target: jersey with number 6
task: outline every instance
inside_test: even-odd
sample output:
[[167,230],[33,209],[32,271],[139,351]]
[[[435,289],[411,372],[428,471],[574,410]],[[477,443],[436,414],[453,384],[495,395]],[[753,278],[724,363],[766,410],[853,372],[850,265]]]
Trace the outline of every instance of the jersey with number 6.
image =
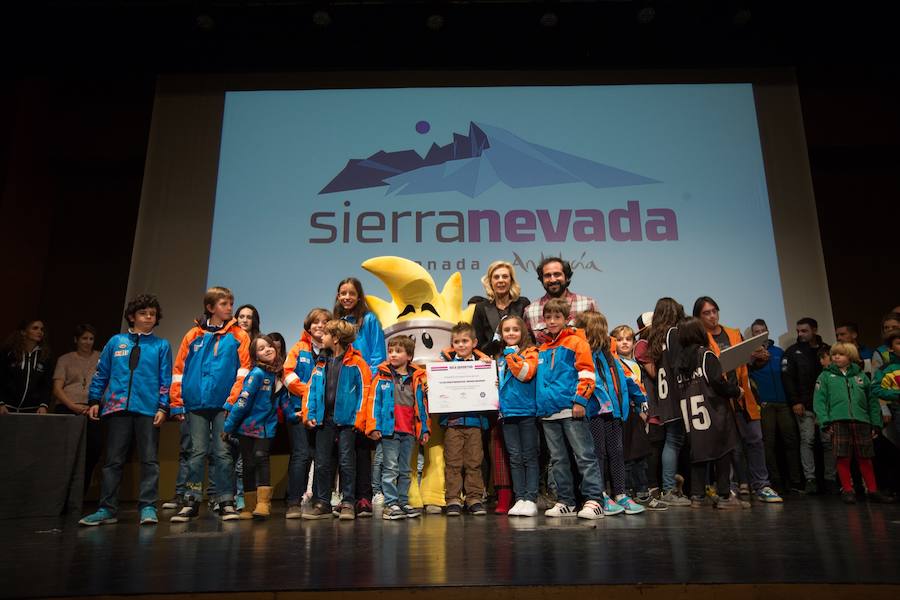
[[689,437],[692,462],[716,460],[735,448],[738,442],[738,437],[732,404],[728,399],[718,396],[709,384],[707,373],[707,366],[710,361],[718,360],[714,353],[705,349],[698,349],[698,366],[687,381],[680,374],[677,378],[680,391],[680,411]]
[[651,392],[649,396],[649,413],[651,417],[655,417],[661,423],[667,423],[681,418],[679,407],[680,390],[674,372],[674,366],[680,353],[680,346],[678,340],[678,330],[675,326],[668,330],[661,358],[657,366],[657,376],[651,387]]

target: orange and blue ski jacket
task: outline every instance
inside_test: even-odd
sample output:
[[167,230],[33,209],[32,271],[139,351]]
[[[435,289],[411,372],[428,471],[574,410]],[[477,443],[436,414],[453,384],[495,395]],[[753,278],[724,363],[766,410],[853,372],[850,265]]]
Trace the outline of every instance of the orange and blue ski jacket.
[[571,409],[576,403],[586,407],[593,393],[596,381],[595,370],[590,346],[581,330],[569,327],[562,329],[554,339],[541,345],[539,349],[536,388],[538,416],[550,416],[566,409]]
[[504,349],[502,358],[498,362],[499,395],[500,413],[501,417],[524,417],[537,415],[537,407],[535,381],[538,362],[538,350],[535,346],[516,351],[512,346]]
[[[360,353],[351,345],[346,350],[342,360],[335,397],[333,420],[337,426],[353,426],[360,431],[366,431],[366,417],[365,404],[371,382],[371,374],[368,366]],[[315,420],[318,426],[322,426],[325,418],[326,370],[329,360],[325,353],[320,353],[310,379],[309,390],[302,407],[302,421]]]
[[[395,421],[395,380],[389,362],[385,361],[380,365],[371,385],[367,401],[366,412],[367,417],[365,431],[367,435],[377,430],[384,436],[394,435]],[[427,405],[425,389],[426,374],[425,370],[410,363],[409,368],[409,374],[402,378],[411,377],[411,384],[414,397],[415,434],[417,440],[421,440],[423,435],[429,432]]]
[[215,410],[229,409],[241,391],[245,376],[249,373],[251,365],[249,354],[250,338],[233,319],[218,329],[213,329],[199,321],[184,336],[174,363],[170,400],[173,409],[183,407],[184,411]]

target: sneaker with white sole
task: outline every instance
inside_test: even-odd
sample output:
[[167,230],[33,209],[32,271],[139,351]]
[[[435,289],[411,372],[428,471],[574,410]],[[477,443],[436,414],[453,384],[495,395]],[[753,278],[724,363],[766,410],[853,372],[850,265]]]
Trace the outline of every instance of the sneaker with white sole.
[[434,514],[438,515],[443,514],[443,507],[433,504],[427,504],[425,507],[425,514]]
[[372,503],[374,507],[381,507],[384,505],[385,499],[383,492],[379,492],[374,494],[372,499]]
[[397,520],[406,519],[407,515],[404,511],[400,506],[395,504],[389,507],[385,507],[383,510],[382,515],[383,520]]
[[537,505],[535,501],[524,500],[520,509],[518,512],[518,516],[525,517],[533,517],[538,515],[539,510]]
[[673,489],[661,495],[660,499],[669,506],[676,507],[691,507],[691,500],[684,496],[677,495]]
[[643,513],[646,510],[644,506],[636,502],[629,496],[626,495],[616,501],[617,504],[623,508],[626,515],[635,515]]
[[199,515],[199,511],[198,502],[189,498],[178,512],[170,518],[170,522],[187,522],[197,518]]
[[765,503],[783,503],[783,498],[769,486],[765,486],[755,492],[754,497],[759,501]]
[[732,491],[727,498],[719,497],[715,505],[715,508],[721,510],[735,510],[748,509],[752,506],[750,502],[742,499],[734,492]]
[[606,494],[604,493],[601,500],[603,513],[607,516],[614,516],[622,513],[625,511],[624,507],[618,504],[614,501]]
[[412,505],[406,504],[401,507],[404,512],[408,518],[416,518],[421,516],[422,512],[420,508],[414,507]]
[[594,520],[604,518],[604,511],[598,502],[593,500],[586,500],[582,508],[576,515],[580,518]]
[[544,515],[548,517],[576,517],[577,515],[574,505],[570,506],[560,502],[557,502],[552,508],[545,510]]
[[664,511],[668,510],[668,504],[665,502],[655,497],[650,497],[648,501],[643,504],[647,510],[654,511]]
[[162,503],[161,509],[166,510],[176,510],[183,506],[184,502],[184,496],[180,494],[176,494],[173,498]]
[[520,511],[525,500],[519,499],[514,504],[507,512],[507,516],[520,516]]
[[219,513],[222,521],[231,521],[240,519],[239,513],[236,508],[234,502],[230,501],[226,501],[221,503],[220,504],[220,509]]
[[158,524],[158,516],[156,508],[153,506],[146,506],[141,509],[139,523],[142,525],[153,525]]
[[100,508],[95,512],[86,516],[79,520],[79,524],[85,526],[97,526],[105,524],[114,524],[118,522],[116,514],[109,510],[104,508]]

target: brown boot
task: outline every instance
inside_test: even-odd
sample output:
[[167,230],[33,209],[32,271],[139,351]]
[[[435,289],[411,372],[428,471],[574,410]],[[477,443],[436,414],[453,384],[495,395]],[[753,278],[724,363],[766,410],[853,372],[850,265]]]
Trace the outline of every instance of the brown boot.
[[242,520],[249,520],[253,518],[253,511],[257,503],[257,494],[256,490],[251,492],[244,492],[244,507],[240,512],[238,517]]
[[270,516],[271,506],[271,501],[273,493],[273,488],[270,486],[257,486],[257,502],[252,514],[254,519],[266,519]]

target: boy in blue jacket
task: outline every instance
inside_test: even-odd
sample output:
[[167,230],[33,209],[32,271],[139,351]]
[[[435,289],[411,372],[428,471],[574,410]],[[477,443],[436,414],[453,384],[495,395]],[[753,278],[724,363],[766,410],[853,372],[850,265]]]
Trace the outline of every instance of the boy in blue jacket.
[[[536,379],[536,390],[538,413],[542,418],[542,426],[550,455],[550,479],[557,497],[555,506],[545,511],[545,517],[578,517],[588,519],[603,519],[602,505],[603,492],[599,465],[588,423],[586,408],[593,395],[596,383],[595,369],[589,344],[583,332],[567,326],[570,305],[564,298],[553,298],[544,305],[543,314],[549,339],[540,346]],[[581,510],[576,512],[573,477],[570,467],[569,448],[573,454],[581,477],[581,491],[585,501]]]
[[[140,295],[127,304],[124,318],[130,323],[128,332],[113,336],[105,346],[90,386],[88,416],[95,421],[102,418],[107,427],[106,462],[102,471],[99,510],[79,520],[80,525],[90,526],[117,523],[118,493],[124,464],[134,439],[141,462],[141,476],[139,492],[140,524],[154,524],[158,522],[157,509],[159,472],[158,453],[159,429],[169,411],[169,389],[172,377],[172,358],[169,343],[151,333],[163,316],[156,296]],[[179,408],[172,408],[172,417],[181,421],[184,412]]]
[[370,371],[361,354],[351,345],[357,335],[354,326],[345,321],[332,320],[327,323],[322,337],[323,351],[319,355],[309,383],[309,390],[302,407],[302,421],[307,428],[316,430],[314,459],[315,467],[313,489],[315,500],[311,508],[301,515],[306,519],[331,518],[330,493],[334,477],[333,454],[336,438],[338,446],[340,483],[342,495],[338,516],[340,520],[352,520],[356,518],[354,503],[356,490],[356,448],[366,424],[365,404],[371,379]]
[[[755,384],[759,403],[761,408],[761,425],[765,449],[766,460],[771,482],[783,490],[783,478],[780,473],[778,462],[777,447],[779,441],[783,445],[790,482],[790,489],[796,493],[806,493],[807,489],[804,481],[800,455],[800,442],[799,433],[792,408],[784,388],[782,377],[782,365],[784,358],[784,350],[776,345],[773,340],[768,340],[752,356],[752,360],[749,366],[749,377]],[[756,319],[751,326],[751,335],[756,336],[768,331],[767,325],[763,319]],[[810,490],[815,489],[815,481],[810,484]]]
[[243,386],[243,381],[250,369],[249,338],[233,317],[234,296],[229,289],[222,287],[211,287],[204,296],[204,314],[184,336],[174,363],[171,396],[172,405],[188,412],[191,454],[188,461],[187,490],[183,508],[169,520],[176,522],[186,522],[198,517],[205,460],[212,446],[213,471],[212,475],[218,495],[214,500],[219,506],[219,513],[223,521],[236,520],[240,517],[234,503],[234,463],[229,446],[222,438],[227,409],[234,403]]
[[425,371],[411,363],[415,350],[415,339],[399,335],[388,342],[388,360],[379,365],[368,394],[366,432],[371,439],[382,442],[384,461],[383,465],[382,486],[385,498],[382,516],[386,520],[393,520],[418,517],[421,512],[409,504],[411,459],[417,442],[424,445],[428,442],[429,436],[425,389]]

